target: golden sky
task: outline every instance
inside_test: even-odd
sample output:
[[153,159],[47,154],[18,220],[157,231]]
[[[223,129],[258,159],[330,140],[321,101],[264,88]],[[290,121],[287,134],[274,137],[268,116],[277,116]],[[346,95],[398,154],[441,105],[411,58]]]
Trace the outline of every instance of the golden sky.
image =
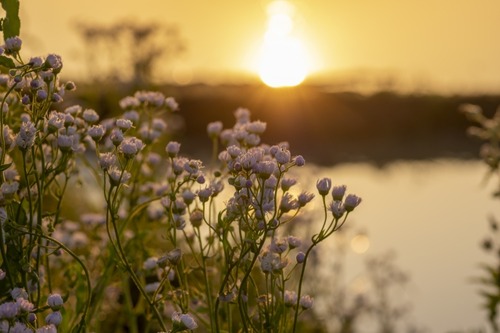
[[[290,0],[294,7],[294,31],[305,47],[309,60],[310,75],[309,82],[331,84],[348,79],[352,82],[364,81],[390,86],[396,82],[411,89],[472,90],[500,91],[500,44],[497,39],[500,29],[500,1],[495,0]],[[256,59],[266,31],[268,15],[266,10],[269,0],[144,0],[140,1],[90,0],[21,0],[22,36],[35,52],[42,54],[53,52],[64,56],[66,75],[82,74],[82,45],[74,27],[75,22],[112,23],[129,17],[140,22],[176,23],[187,46],[187,52],[169,67],[179,66],[193,72],[193,82],[200,81],[211,83],[243,81],[249,74],[256,75]],[[169,71],[166,79],[172,79]]]

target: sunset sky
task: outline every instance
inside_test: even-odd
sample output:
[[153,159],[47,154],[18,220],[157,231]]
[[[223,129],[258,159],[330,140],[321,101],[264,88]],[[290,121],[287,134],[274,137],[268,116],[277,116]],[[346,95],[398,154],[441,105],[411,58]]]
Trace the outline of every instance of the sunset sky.
[[[500,44],[497,39],[500,29],[500,2],[496,0],[424,0],[416,1],[394,0],[289,0],[293,8],[294,35],[302,44],[307,57],[309,83],[334,84],[347,81],[353,83],[361,81],[379,85],[407,87],[411,89],[437,89],[447,91],[475,90],[500,91]],[[99,24],[110,24],[126,18],[132,18],[138,22],[161,22],[177,24],[188,50],[181,58],[167,64],[168,70],[165,75],[168,80],[173,80],[171,73],[174,67],[193,76],[190,82],[223,83],[238,83],[257,76],[259,51],[262,46],[268,25],[268,0],[182,0],[109,1],[95,0],[78,1],[34,0],[22,0],[21,4],[22,36],[36,53],[56,52],[63,56],[67,75],[81,74],[85,70],[79,67],[83,47],[74,27],[76,22],[95,22]]]

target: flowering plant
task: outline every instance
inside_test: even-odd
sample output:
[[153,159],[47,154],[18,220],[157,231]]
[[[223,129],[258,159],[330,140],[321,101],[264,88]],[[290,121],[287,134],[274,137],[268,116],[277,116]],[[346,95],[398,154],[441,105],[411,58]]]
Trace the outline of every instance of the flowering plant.
[[0,76],[1,95],[0,112],[0,279],[0,332],[84,332],[88,331],[177,332],[198,329],[213,332],[297,332],[300,314],[314,306],[313,297],[304,293],[303,285],[308,259],[314,248],[343,226],[348,216],[362,202],[358,196],[346,193],[346,186],[333,186],[329,178],[320,179],[317,184],[325,219],[309,241],[287,234],[287,226],[300,216],[314,195],[308,192],[295,192],[296,179],[289,177],[289,171],[306,163],[301,155],[292,156],[287,144],[266,145],[260,141],[267,124],[252,120],[247,109],[235,111],[236,124],[225,130],[221,122],[208,123],[207,132],[213,143],[213,159],[209,168],[202,161],[182,156],[179,142],[170,141],[164,146],[168,114],[178,110],[177,101],[158,92],[140,91],[121,100],[122,115],[101,121],[97,111],[76,106],[62,107],[66,92],[76,89],[75,83],[61,81],[62,59],[53,54],[24,61],[20,53],[22,42],[16,35],[5,39],[0,62],[9,72]]

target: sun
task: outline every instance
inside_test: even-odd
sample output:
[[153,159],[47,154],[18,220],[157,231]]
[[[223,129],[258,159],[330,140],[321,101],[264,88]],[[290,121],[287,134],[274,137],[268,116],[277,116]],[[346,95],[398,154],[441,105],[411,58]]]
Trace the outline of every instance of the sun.
[[259,62],[259,74],[262,81],[267,85],[273,87],[284,87],[295,86],[303,82],[308,73],[307,61],[307,57],[303,43],[294,34],[294,8],[289,2],[283,1],[274,1],[268,5],[268,15],[269,13],[268,25],[260,51]]

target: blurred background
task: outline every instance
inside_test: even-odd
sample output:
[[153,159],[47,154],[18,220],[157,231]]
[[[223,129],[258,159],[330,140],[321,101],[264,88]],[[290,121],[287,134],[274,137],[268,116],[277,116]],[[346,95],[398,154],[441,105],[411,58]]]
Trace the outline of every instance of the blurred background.
[[[495,184],[485,180],[487,169],[479,159],[480,142],[466,135],[469,124],[458,108],[465,103],[479,104],[490,116],[500,104],[500,43],[495,42],[500,26],[500,2],[493,0],[423,0],[416,2],[393,0],[295,0],[283,1],[210,0],[84,1],[22,0],[20,13],[24,55],[60,54],[64,62],[63,78],[76,81],[79,89],[65,101],[96,109],[103,116],[115,115],[120,99],[138,89],[157,90],[176,98],[180,105],[179,115],[171,125],[176,140],[182,142],[184,151],[194,157],[204,158],[211,153],[205,131],[208,122],[220,120],[228,127],[233,126],[233,111],[239,107],[250,108],[253,118],[269,123],[264,142],[272,144],[288,140],[293,154],[303,154],[309,166],[300,174],[302,186],[314,190],[315,178],[330,176],[335,184],[347,184],[349,190],[363,197],[363,203],[352,219],[350,227],[334,244],[323,247],[318,256],[330,259],[323,272],[323,284],[335,290],[319,302],[318,316],[332,332],[390,332],[471,332],[486,328],[486,313],[473,278],[480,274],[479,264],[490,260],[479,247],[488,230],[488,218],[498,212],[497,204],[491,196]],[[388,292],[384,297],[375,294],[374,287]],[[350,331],[344,329],[348,320],[354,322]],[[385,314],[390,318],[385,330],[383,324]]]

